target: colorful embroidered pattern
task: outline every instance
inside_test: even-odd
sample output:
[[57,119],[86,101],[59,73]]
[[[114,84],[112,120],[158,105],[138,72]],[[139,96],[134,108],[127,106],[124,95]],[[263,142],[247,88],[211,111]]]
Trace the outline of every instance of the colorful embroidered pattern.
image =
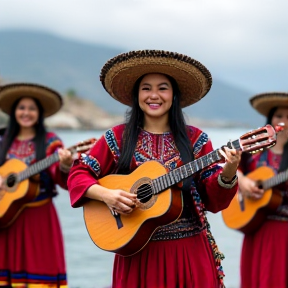
[[106,131],[105,136],[104,136],[108,146],[112,154],[113,155],[114,155],[115,162],[119,162],[118,161],[120,154],[119,146],[118,145],[117,140],[113,131],[113,130],[110,129]]
[[52,288],[67,288],[67,281],[66,274],[59,274],[54,276],[46,275],[39,275],[22,272],[20,273],[10,273],[6,270],[0,270],[0,287],[5,285],[9,285],[16,288]]
[[93,156],[82,153],[80,157],[80,162],[85,165],[89,166],[94,172],[98,177],[100,174],[100,166],[98,162]]

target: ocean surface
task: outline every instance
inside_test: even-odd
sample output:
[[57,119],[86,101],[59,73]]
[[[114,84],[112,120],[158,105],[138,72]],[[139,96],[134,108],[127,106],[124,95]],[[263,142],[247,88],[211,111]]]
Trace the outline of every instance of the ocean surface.
[[[64,237],[69,288],[110,288],[114,254],[100,249],[92,242],[87,232],[83,218],[83,208],[71,208],[68,192],[59,188],[59,194],[54,200],[60,220]],[[240,255],[243,235],[239,232],[227,228],[224,223],[220,212],[215,214],[208,213],[208,218],[211,225],[211,230],[213,234],[220,251],[224,253],[225,258],[222,262],[225,274],[225,284],[227,288],[239,288],[239,275]],[[203,130],[208,134],[212,141],[214,149],[218,148],[225,144],[229,141],[238,139],[241,135],[249,131],[244,129],[237,128],[233,129],[204,128]],[[94,137],[98,138],[103,132],[95,131],[57,131],[58,135],[60,136],[67,147],[80,141]]]

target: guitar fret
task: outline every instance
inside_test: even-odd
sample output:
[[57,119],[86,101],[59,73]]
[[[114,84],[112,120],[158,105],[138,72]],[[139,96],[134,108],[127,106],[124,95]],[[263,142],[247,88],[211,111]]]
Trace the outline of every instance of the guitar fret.
[[169,175],[169,173],[163,176],[165,178],[165,182],[168,187],[172,185],[171,179]]
[[167,175],[163,175],[163,181],[165,185],[165,189],[166,189],[171,186],[169,182],[169,178],[167,177],[165,176]]
[[170,172],[166,175],[169,177],[170,181],[171,185],[170,183],[171,186],[175,184],[175,180],[172,173]]
[[161,190],[164,190],[165,187],[163,181],[163,176],[159,177],[159,179]]
[[59,160],[59,156],[58,153],[55,153],[50,156],[33,164],[29,167],[23,171],[18,173],[18,176],[19,182],[29,178],[34,175],[35,175],[41,171],[45,170],[47,168]]
[[209,166],[208,165],[207,157],[205,156],[200,159],[202,159],[203,167]]

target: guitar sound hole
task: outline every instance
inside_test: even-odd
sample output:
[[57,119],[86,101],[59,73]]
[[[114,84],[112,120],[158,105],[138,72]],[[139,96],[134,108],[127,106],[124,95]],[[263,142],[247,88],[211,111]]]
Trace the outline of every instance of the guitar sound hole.
[[149,201],[151,199],[152,195],[152,189],[150,184],[144,184],[140,186],[139,186],[137,190],[137,198],[141,203],[145,203]]
[[6,182],[7,187],[8,187],[10,188],[14,186],[16,182],[16,178],[14,174],[11,174],[7,177]]

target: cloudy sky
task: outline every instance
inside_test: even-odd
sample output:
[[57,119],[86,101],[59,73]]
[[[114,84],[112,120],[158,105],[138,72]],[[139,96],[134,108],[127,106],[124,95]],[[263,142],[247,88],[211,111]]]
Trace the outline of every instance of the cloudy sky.
[[269,91],[288,91],[288,0],[282,0],[115,0],[0,0],[0,29],[25,29],[40,30],[68,38],[93,43],[99,43],[122,48],[123,52],[136,49],[159,49],[175,51],[186,54],[203,63],[211,72],[213,77],[225,81],[249,91],[257,93]]

